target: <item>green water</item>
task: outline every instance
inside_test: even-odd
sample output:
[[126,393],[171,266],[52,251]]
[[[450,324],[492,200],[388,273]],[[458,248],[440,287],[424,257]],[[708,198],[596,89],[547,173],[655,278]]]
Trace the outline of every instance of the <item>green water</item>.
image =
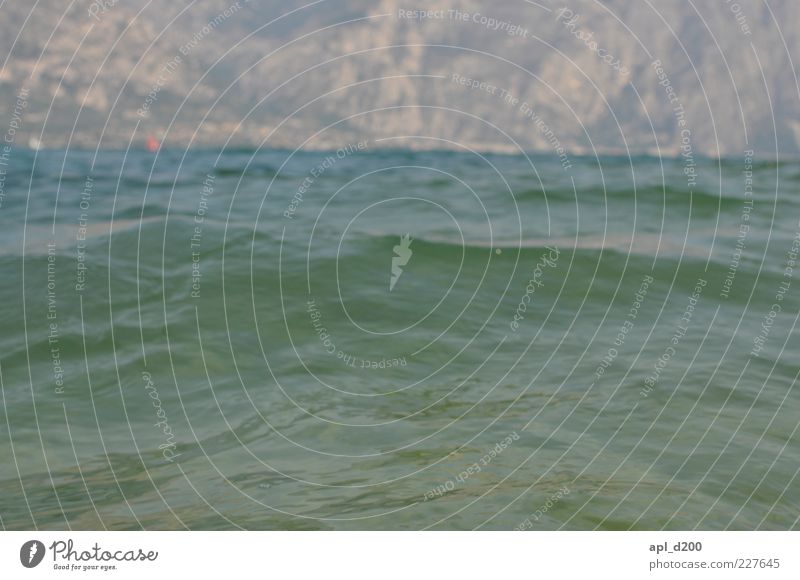
[[368,147],[339,152],[216,151],[100,152],[16,151],[0,208],[2,427],[0,431],[0,517],[6,529],[474,529],[785,529],[798,527],[798,311],[800,284],[793,267],[800,228],[800,164],[699,160],[694,184],[680,159],[572,158],[568,169],[552,157],[378,151]]

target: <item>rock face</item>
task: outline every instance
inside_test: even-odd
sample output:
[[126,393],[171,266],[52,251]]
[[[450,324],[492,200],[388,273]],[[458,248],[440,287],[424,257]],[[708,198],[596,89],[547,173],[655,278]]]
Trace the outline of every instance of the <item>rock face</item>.
[[740,156],[747,148],[764,155],[796,156],[800,149],[800,84],[798,80],[800,3],[784,0],[761,2],[654,0],[568,0],[453,1],[440,4],[394,0],[321,0],[308,5],[282,0],[209,0],[197,3],[136,0],[80,0],[65,10],[63,2],[47,0],[36,3],[10,2],[3,4],[0,36],[2,120],[8,126],[22,91],[25,107],[14,136],[19,145],[126,147],[130,141],[139,146],[150,133],[175,146],[219,144],[317,148],[368,140],[375,146],[425,148],[472,148],[488,151],[598,152]]

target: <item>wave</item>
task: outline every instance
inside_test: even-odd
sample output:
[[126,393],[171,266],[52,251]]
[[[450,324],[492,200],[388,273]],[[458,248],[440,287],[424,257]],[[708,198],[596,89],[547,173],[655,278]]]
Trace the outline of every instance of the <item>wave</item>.
[[598,186],[576,190],[561,188],[544,189],[532,188],[514,192],[515,199],[540,201],[546,199],[550,201],[566,201],[574,204],[577,196],[578,203],[589,202],[595,202],[602,203],[605,198],[612,200],[627,200],[659,206],[665,204],[674,204],[679,203],[688,205],[691,200],[692,208],[715,210],[719,209],[723,210],[741,207],[742,197],[740,193],[733,194],[717,193],[702,189],[696,189],[690,192],[686,187],[678,187],[670,185],[655,185],[649,184],[634,188],[617,188],[609,187],[605,190]]

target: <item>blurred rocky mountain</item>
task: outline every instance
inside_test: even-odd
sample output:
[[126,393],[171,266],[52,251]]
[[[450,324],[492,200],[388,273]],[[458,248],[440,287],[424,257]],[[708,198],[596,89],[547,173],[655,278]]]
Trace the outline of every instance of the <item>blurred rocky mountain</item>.
[[749,2],[671,0],[628,2],[621,0],[537,0],[419,2],[410,4],[400,0],[318,0],[306,3],[283,0],[216,0],[167,2],[163,0],[79,0],[72,2],[3,2],[0,24],[0,112],[5,125],[12,123],[24,92],[24,111],[14,136],[18,145],[113,147],[140,146],[149,133],[174,146],[218,144],[326,148],[367,139],[379,147],[451,148],[470,147],[487,151],[533,150],[546,152],[679,154],[682,146],[695,154],[737,156],[750,147],[760,154],[796,156],[800,149],[800,84],[798,80],[800,3],[784,0]]

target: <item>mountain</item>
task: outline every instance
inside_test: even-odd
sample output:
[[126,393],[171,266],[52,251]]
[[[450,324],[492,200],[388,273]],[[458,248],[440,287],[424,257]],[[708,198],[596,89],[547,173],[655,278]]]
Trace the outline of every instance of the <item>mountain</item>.
[[33,3],[3,3],[0,24],[0,111],[17,145],[112,147],[141,146],[149,133],[174,146],[221,144],[276,147],[333,148],[367,139],[372,147],[469,148],[485,151],[537,150],[555,155],[605,153],[736,156],[751,148],[759,155],[797,156],[800,151],[800,87],[795,63],[800,60],[799,3],[773,0],[758,3],[730,2],[584,0],[561,4],[551,0],[455,1],[434,5],[393,0],[315,0],[306,4],[281,0],[216,0],[167,2],[163,0],[78,0],[69,4],[44,0]]

